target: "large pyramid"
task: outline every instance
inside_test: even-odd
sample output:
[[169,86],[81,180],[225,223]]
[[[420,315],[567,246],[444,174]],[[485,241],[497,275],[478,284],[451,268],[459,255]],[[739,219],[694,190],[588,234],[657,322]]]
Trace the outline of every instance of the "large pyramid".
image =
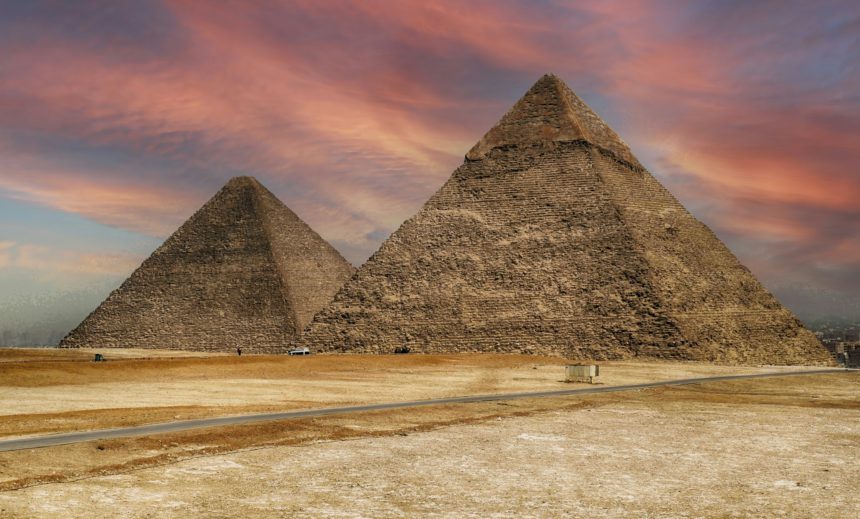
[[278,352],[308,324],[315,313],[327,303],[354,271],[341,255],[253,177],[238,177],[232,179],[153,253],[136,271],[75,329],[61,341],[60,347],[122,347],[220,351],[231,351],[240,346],[248,352]]
[[318,351],[388,353],[405,344],[415,352],[455,352],[474,351],[525,352],[599,359],[641,356],[732,363],[828,363],[830,357],[812,334],[764,288],[705,225],[695,219],[637,160],[623,141],[556,76],[546,75],[467,153],[465,162],[415,216],[406,221],[340,290],[331,304],[318,314],[300,341]]

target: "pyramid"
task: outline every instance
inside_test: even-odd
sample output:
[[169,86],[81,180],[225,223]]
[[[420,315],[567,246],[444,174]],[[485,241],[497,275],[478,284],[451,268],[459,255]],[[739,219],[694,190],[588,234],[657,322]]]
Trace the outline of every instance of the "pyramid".
[[278,352],[306,326],[317,311],[330,301],[337,290],[355,271],[341,255],[253,177],[238,177],[232,179],[154,252],[137,270],[76,328],[61,341],[60,347],[117,347],[220,351],[234,351],[238,346],[249,352]]
[[557,77],[546,74],[467,154],[464,162],[418,212],[393,233],[314,320],[300,342],[321,352],[390,353],[404,344],[414,352],[519,352],[593,359],[645,357],[732,363],[809,364],[830,362],[827,353],[814,336],[766,290],[705,225],[695,219],[640,163],[621,139]]

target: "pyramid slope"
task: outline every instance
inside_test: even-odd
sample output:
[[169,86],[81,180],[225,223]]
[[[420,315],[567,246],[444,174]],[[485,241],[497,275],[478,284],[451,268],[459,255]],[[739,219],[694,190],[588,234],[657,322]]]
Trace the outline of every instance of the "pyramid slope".
[[238,177],[231,180],[172,235],[114,292],[60,343],[61,347],[116,347],[222,351],[231,351],[240,346],[251,352],[279,352],[303,329],[314,313],[327,303],[354,270],[339,254],[257,181],[250,177]]
[[[418,352],[498,351],[535,353],[599,359],[641,356],[731,363],[812,364],[830,362],[825,349],[738,261],[707,227],[690,215],[636,160],[620,156],[622,149],[596,136],[603,123],[589,122],[584,133],[570,126],[570,133],[557,132],[548,139],[527,137],[537,129],[531,111],[518,109],[529,102],[527,94],[476,146],[475,151],[418,213],[403,224],[339,291],[331,305],[318,314],[300,341],[319,351],[389,353],[405,343]],[[556,78],[544,76],[530,92],[551,87],[561,92],[557,100],[574,96]]]

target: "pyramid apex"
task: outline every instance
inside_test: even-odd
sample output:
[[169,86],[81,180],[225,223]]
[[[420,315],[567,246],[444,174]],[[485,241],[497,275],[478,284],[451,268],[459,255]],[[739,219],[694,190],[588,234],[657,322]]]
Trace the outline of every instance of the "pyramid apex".
[[252,176],[236,176],[229,179],[225,186],[233,186],[240,187],[238,186],[257,185],[261,184],[256,178]]
[[613,154],[620,159],[637,167],[641,167],[629,148],[613,130],[565,84],[563,80],[553,73],[546,73],[526,92],[490,131],[467,153],[466,158],[470,160],[481,160],[493,149],[503,147],[534,144],[544,142],[585,141]]
[[220,192],[225,193],[235,193],[239,192],[250,191],[254,193],[258,196],[264,193],[269,192],[266,187],[253,176],[236,176],[229,179],[222,187]]
[[559,83],[566,86],[562,80],[555,74],[551,72],[546,72],[538,81],[538,82],[545,81],[553,82],[555,83]]

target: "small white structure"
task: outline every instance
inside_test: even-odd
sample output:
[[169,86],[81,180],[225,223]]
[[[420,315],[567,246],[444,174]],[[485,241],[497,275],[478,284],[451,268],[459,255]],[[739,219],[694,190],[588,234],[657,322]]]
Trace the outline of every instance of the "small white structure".
[[584,365],[579,364],[575,365],[566,365],[566,371],[565,382],[577,382],[594,383],[594,379],[599,375],[599,365]]

